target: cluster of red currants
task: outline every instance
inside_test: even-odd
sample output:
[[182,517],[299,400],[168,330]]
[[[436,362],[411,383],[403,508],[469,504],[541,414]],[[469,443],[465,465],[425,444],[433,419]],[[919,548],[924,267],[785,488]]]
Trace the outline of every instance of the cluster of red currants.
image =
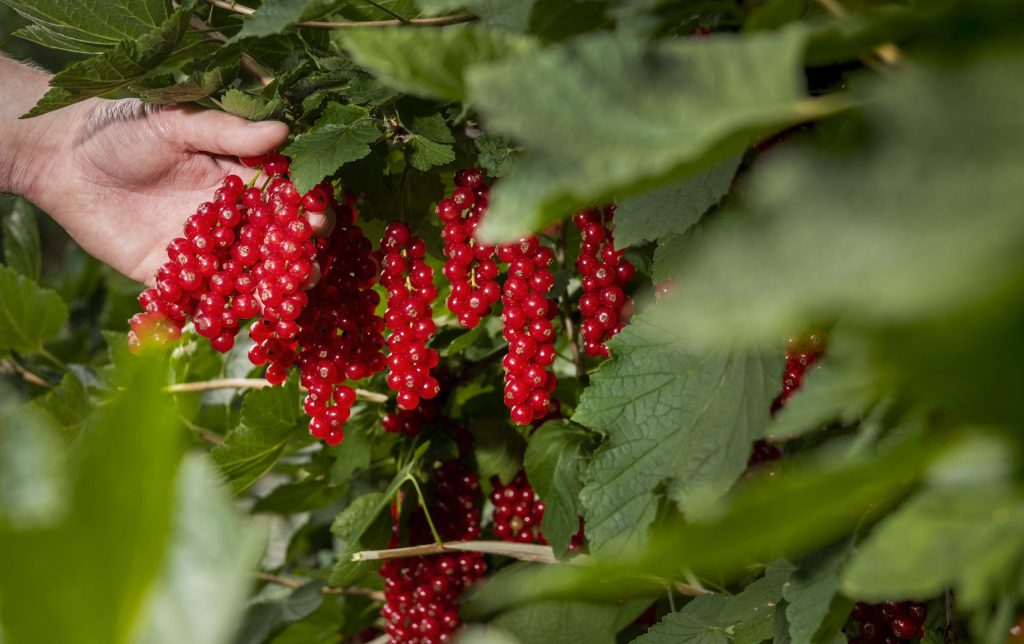
[[502,363],[505,374],[504,402],[511,409],[511,418],[517,425],[527,425],[550,414],[553,404],[551,394],[557,383],[554,373],[548,369],[555,360],[553,319],[557,312],[556,304],[545,296],[554,285],[554,277],[549,268],[554,258],[551,249],[541,245],[536,237],[530,236],[498,247],[498,259],[509,265],[501,299],[503,308],[501,316],[504,326],[504,337],[508,343],[508,352]]
[[[463,591],[486,573],[486,564],[481,553],[455,553],[429,557],[419,557],[389,560],[379,570],[385,581],[385,602],[381,614],[387,624],[386,631],[392,641],[413,644],[434,644],[451,641],[452,635],[462,625],[458,613],[459,599]],[[459,458],[442,464],[434,473],[436,501],[432,514],[442,540],[472,540],[480,534],[480,515],[479,511],[480,487],[476,473],[466,469]],[[423,515],[419,512],[410,522],[411,540],[415,543],[430,542],[432,538]],[[396,522],[391,546],[398,546],[398,526]]]
[[308,293],[309,303],[297,320],[301,329],[297,338],[300,348],[296,359],[300,372],[300,383],[309,390],[303,408],[311,416],[310,433],[334,446],[344,438],[343,426],[349,417],[356,397],[355,390],[345,381],[357,381],[383,371],[387,363],[382,353],[384,320],[375,313],[381,297],[373,289],[379,273],[379,256],[359,226],[355,225],[356,213],[350,206],[337,203],[331,199],[337,218],[333,234],[322,242],[316,259],[322,271],[320,280]]
[[[209,339],[215,351],[229,352],[243,320],[257,318],[248,331],[255,343],[247,355],[255,366],[268,365],[265,376],[272,385],[283,384],[291,366],[298,365],[302,384],[310,391],[304,402],[312,434],[334,446],[345,436],[342,429],[355,399],[355,391],[344,382],[363,378],[383,370],[383,320],[374,314],[380,298],[372,289],[379,273],[379,258],[355,222],[355,211],[335,200],[332,187],[326,182],[301,195],[287,177],[288,161],[277,152],[261,157],[240,159],[246,167],[260,167],[267,180],[263,188],[246,187],[238,176],[229,175],[214,196],[214,201],[202,204],[184,225],[184,237],[173,240],[168,247],[169,262],[158,271],[155,288],[144,290],[139,299],[145,311],[132,318],[129,346],[137,349],[146,333],[162,341],[178,339],[182,325],[191,318],[198,334]],[[332,237],[316,242],[306,213],[322,213],[330,206],[338,216]],[[321,276],[314,288],[306,290],[319,265]]]
[[582,234],[581,252],[576,261],[576,266],[581,278],[582,293],[579,304],[582,320],[580,328],[584,350],[588,355],[596,357],[609,357],[606,342],[622,330],[632,313],[632,300],[623,291],[636,273],[634,265],[623,257],[623,251],[615,249],[611,226],[615,209],[614,205],[577,212],[573,217],[573,222]]
[[494,506],[493,517],[493,533],[499,540],[511,542],[548,544],[541,531],[541,523],[545,509],[545,505],[536,494],[526,477],[525,472],[520,471],[508,485],[502,485],[496,476],[491,479],[493,490],[490,497]]
[[859,602],[854,607],[849,621],[856,624],[857,634],[849,639],[850,644],[896,644],[907,639],[920,639],[924,637],[924,625],[927,615],[927,608],[925,604],[917,602],[887,602],[875,605]]
[[397,393],[397,403],[400,408],[408,410],[415,409],[422,399],[429,400],[436,397],[440,389],[438,382],[429,372],[440,362],[438,352],[426,346],[436,330],[432,307],[437,294],[433,269],[425,262],[426,246],[423,240],[412,235],[408,226],[401,222],[393,222],[387,228],[381,242],[382,262],[381,284],[387,289],[387,310],[384,316],[385,325],[392,333],[386,342],[391,352],[387,360],[389,371],[386,384]]
[[316,248],[312,240],[313,231],[303,212],[323,212],[328,201],[320,186],[301,196],[285,175],[289,163],[277,153],[260,158],[242,159],[245,166],[262,166],[269,180],[265,189],[247,187],[237,175],[229,175],[214,193],[214,201],[202,203],[184,224],[184,236],[173,239],[167,247],[168,260],[156,274],[156,287],[145,290],[138,298],[145,312],[132,317],[129,347],[137,350],[148,331],[156,340],[177,339],[182,326],[191,319],[198,334],[209,339],[213,348],[221,353],[231,350],[242,321],[260,314],[272,325],[271,333],[291,342],[297,332],[295,318],[307,302],[300,288],[310,279]]
[[499,299],[501,292],[496,280],[499,275],[499,268],[494,258],[494,247],[481,243],[474,238],[474,233],[487,209],[489,187],[484,181],[484,173],[476,168],[460,170],[455,176],[456,187],[452,194],[438,202],[435,212],[443,224],[442,236],[446,261],[442,272],[451,284],[451,293],[447,300],[447,307],[456,316],[463,327],[473,328],[490,313],[492,307]]

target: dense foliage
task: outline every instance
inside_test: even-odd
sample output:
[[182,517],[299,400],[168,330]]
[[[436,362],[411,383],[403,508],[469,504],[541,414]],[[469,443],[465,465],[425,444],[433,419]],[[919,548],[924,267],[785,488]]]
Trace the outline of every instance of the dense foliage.
[[[199,220],[168,258],[192,268],[196,236],[232,235],[205,273],[171,280],[141,298],[152,317],[133,318],[133,347],[157,325],[169,348],[131,355],[126,337],[142,288],[96,263],[23,200],[4,201],[0,294],[0,641],[97,643],[442,641],[454,631],[466,642],[660,642],[1007,641],[1024,604],[1024,493],[1021,488],[1024,375],[1024,5],[1014,0],[265,0],[257,2],[2,0],[0,18],[21,20],[20,40],[71,54],[31,116],[94,96],[194,103],[250,118],[286,120],[293,135],[264,177],[249,196],[233,178],[211,200],[231,207]],[[228,248],[269,238],[275,212],[282,230],[329,200],[343,216],[332,238],[313,244],[302,223],[293,224],[294,258],[265,269],[284,287],[238,286]],[[320,286],[295,296],[315,258],[326,269]],[[348,321],[366,340],[350,348]],[[223,294],[199,306],[197,289]]]

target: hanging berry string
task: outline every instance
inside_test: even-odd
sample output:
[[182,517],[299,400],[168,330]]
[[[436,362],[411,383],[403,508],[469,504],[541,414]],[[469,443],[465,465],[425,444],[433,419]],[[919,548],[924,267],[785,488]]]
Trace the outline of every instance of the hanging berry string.
[[397,403],[400,408],[408,410],[415,409],[422,399],[429,400],[435,398],[441,388],[429,371],[439,363],[438,351],[426,346],[436,330],[432,317],[433,303],[437,296],[433,269],[424,261],[426,246],[422,239],[412,235],[408,226],[401,222],[393,222],[387,228],[381,242],[382,258],[381,284],[387,289],[387,309],[384,317],[386,328],[392,332],[386,343],[391,352],[388,358],[389,373],[387,379],[388,386],[398,393]]
[[577,212],[573,217],[573,222],[581,232],[582,238],[581,251],[577,259],[576,266],[581,278],[583,292],[578,306],[582,317],[580,332],[584,342],[583,349],[588,355],[596,357],[608,357],[607,341],[622,330],[632,313],[632,300],[626,295],[624,290],[635,275],[635,266],[623,256],[623,250],[615,250],[613,233],[611,227],[615,209],[614,205]]
[[[435,644],[449,640],[462,623],[458,615],[460,595],[486,572],[486,565],[480,553],[455,553],[434,556],[387,560],[379,571],[385,581],[385,602],[381,614],[387,624],[386,631],[392,641],[413,644]],[[444,462],[434,473],[435,502],[430,512],[442,539],[448,541],[471,540],[480,535],[480,516],[479,505],[481,494],[478,476],[460,458]],[[432,537],[422,511],[418,511],[408,522],[411,545],[432,542]],[[399,524],[395,516],[391,548],[399,545]]]
[[342,428],[355,401],[355,390],[344,381],[357,381],[382,371],[386,364],[382,351],[384,320],[375,313],[381,298],[373,289],[379,273],[380,259],[360,227],[355,224],[356,213],[350,206],[337,203],[331,194],[331,204],[337,214],[336,228],[330,238],[322,241],[317,258],[322,274],[320,281],[309,292],[309,305],[302,311],[297,320],[301,329],[297,338],[301,349],[297,357],[302,383],[309,391],[303,407],[311,415],[310,433],[330,444],[337,444],[344,436]]
[[500,298],[501,292],[496,280],[500,270],[494,259],[494,247],[478,242],[473,236],[487,208],[489,187],[484,181],[484,173],[476,168],[460,170],[455,176],[456,187],[452,194],[438,202],[435,212],[443,224],[442,236],[446,261],[442,272],[451,284],[451,293],[446,302],[448,308],[465,328],[474,328]]
[[531,236],[498,247],[498,259],[509,265],[501,299],[503,308],[501,318],[504,324],[504,336],[508,344],[508,352],[502,362],[505,375],[504,402],[511,411],[511,418],[517,425],[526,425],[549,413],[552,392],[557,383],[554,373],[548,369],[555,360],[553,319],[558,311],[555,303],[546,297],[554,283],[554,277],[549,268],[554,258],[552,250],[541,245],[537,237]]
[[[502,485],[497,476],[491,477],[492,491],[490,498],[494,506],[493,517],[493,531],[496,538],[506,542],[535,543],[544,545],[548,543],[542,532],[541,526],[546,506],[533,489],[526,476],[525,471],[521,470],[508,485]],[[572,536],[568,548],[569,553],[579,551],[584,545],[584,522],[580,519],[578,532]]]

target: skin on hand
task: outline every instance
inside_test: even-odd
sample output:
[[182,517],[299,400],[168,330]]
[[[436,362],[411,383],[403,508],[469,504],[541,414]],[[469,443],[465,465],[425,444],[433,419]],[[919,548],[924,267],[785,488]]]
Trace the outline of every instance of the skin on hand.
[[[169,241],[182,235],[183,223],[203,201],[213,201],[213,194],[228,174],[237,174],[247,183],[256,172],[239,164],[237,157],[263,155],[287,141],[288,127],[279,121],[253,122],[222,112],[181,106],[154,106],[132,99],[115,100],[90,99],[52,113],[11,123],[46,90],[34,71],[7,60],[0,60],[0,71],[7,72],[10,64],[21,68],[25,80],[4,88],[4,92],[34,91],[27,106],[20,107],[0,97],[0,146],[15,151],[10,174],[10,189],[45,210],[90,254],[131,278],[151,285],[157,269],[168,259],[164,251]],[[334,213],[309,216],[316,235],[329,234]]]

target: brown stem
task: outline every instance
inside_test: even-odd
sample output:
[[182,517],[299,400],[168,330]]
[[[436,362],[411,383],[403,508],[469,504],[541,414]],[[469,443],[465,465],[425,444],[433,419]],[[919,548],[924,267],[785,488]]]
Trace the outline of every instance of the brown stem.
[[[323,594],[336,594],[367,597],[375,601],[384,601],[385,597],[383,592],[375,590],[357,587],[345,588],[334,587],[325,585],[320,589]],[[263,572],[257,572],[253,574],[259,580],[292,589],[296,589],[304,585],[304,582],[295,579],[291,579]]]
[[4,362],[2,366],[18,373],[22,379],[29,383],[37,385],[46,388],[52,388],[54,385],[36,374],[14,360]]
[[[387,27],[403,25],[422,26],[445,26],[473,21],[478,18],[470,13],[462,13],[454,15],[404,20],[348,21],[308,21],[296,23],[300,27],[322,29],[328,29],[360,27]],[[247,6],[223,0],[203,0],[209,5],[244,15],[253,15],[255,10]]]
[[498,555],[525,561],[554,564],[558,562],[550,546],[530,544],[511,543],[499,541],[464,541],[460,542],[449,542],[383,550],[357,552],[351,556],[353,561],[369,561],[434,555],[453,552],[474,552]]
[[[226,378],[206,381],[179,383],[165,387],[165,391],[173,393],[184,393],[199,392],[231,388],[240,389],[246,388],[259,389],[271,386],[264,378]],[[387,402],[388,396],[378,393],[362,389],[355,389],[357,398],[371,402],[382,403]]]

